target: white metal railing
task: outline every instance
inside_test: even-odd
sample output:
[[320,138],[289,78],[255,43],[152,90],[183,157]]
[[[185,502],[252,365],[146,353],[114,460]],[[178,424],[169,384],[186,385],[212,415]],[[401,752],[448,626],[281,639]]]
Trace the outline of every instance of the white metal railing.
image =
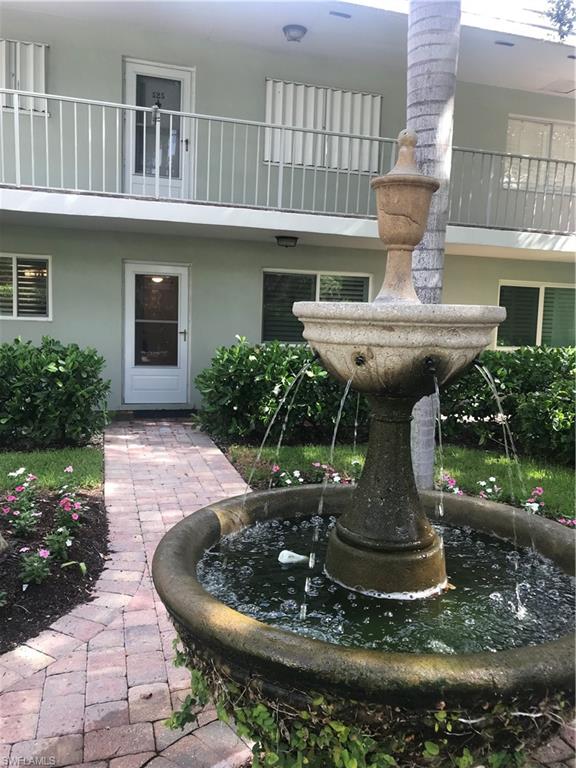
[[572,232],[575,228],[574,194],[576,190],[576,162],[555,159],[469,149],[455,148],[453,152],[449,212],[449,221],[453,224],[493,228],[555,232]]
[[[374,217],[376,212],[369,181],[374,176],[387,171],[395,161],[395,140],[385,138],[282,126],[268,123],[30,92],[0,89],[0,184],[63,191],[86,192],[335,215]],[[469,149],[453,148],[449,219],[452,224],[509,229],[567,232],[574,230],[574,196],[576,163]]]
[[[262,208],[364,217],[376,215],[369,180],[383,169],[388,170],[394,162],[395,141],[384,138],[281,126],[267,123],[69,97],[0,89],[0,183],[11,185]],[[30,107],[41,96],[42,111]]]

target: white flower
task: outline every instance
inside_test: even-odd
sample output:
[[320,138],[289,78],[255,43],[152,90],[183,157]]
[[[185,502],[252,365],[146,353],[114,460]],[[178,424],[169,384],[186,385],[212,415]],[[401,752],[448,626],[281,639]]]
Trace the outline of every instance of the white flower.
[[489,487],[490,488],[486,488],[486,492],[491,494],[493,492],[493,488]]
[[71,547],[72,545],[72,541],[71,539],[67,539],[66,541],[66,545],[67,547]]
[[299,478],[301,474],[299,470],[294,470],[293,472],[293,476],[297,478]]
[[526,503],[525,505],[526,509],[534,513],[538,511],[539,509],[539,504],[537,503]]
[[478,481],[478,483],[477,484],[483,487],[487,485],[486,481]]
[[339,483],[341,479],[340,475],[336,474],[335,474],[332,476],[333,482],[338,483]]
[[289,479],[286,479],[285,482],[288,486],[289,485],[293,482]]
[[20,468],[12,472],[8,472],[8,476],[12,477],[16,477],[22,474],[26,471],[26,467],[20,467]]
[[496,482],[496,478],[494,477],[490,477],[488,478],[489,482],[494,483]]

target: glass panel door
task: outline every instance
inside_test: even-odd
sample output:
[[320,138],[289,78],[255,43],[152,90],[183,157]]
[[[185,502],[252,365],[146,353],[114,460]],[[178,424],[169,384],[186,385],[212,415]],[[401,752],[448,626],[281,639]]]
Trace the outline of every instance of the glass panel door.
[[[165,110],[182,111],[182,101],[181,97],[182,85],[181,81],[167,78],[142,74],[136,74],[136,105],[149,108],[155,106]],[[180,116],[170,115],[160,115],[160,141],[159,176],[166,179],[170,176],[174,179],[181,178],[180,159],[181,131]],[[134,152],[134,163],[135,173],[142,175],[144,164],[146,176],[155,176],[156,171],[155,160],[155,125],[153,112],[136,112]]]
[[136,366],[178,366],[178,356],[179,276],[135,274],[135,339],[134,362]]

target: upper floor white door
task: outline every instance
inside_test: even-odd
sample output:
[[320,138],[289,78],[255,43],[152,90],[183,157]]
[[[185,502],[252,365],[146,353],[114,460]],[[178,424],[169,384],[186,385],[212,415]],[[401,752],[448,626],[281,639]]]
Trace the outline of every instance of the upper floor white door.
[[[139,110],[126,110],[124,135],[125,139],[124,165],[125,169],[125,192],[140,195],[159,196],[179,199],[189,197],[190,184],[193,166],[193,120],[174,114],[162,114],[157,117],[153,113]],[[150,108],[155,106],[173,112],[192,112],[194,107],[194,70],[142,61],[127,59],[125,63],[125,93],[126,103],[139,107]]]

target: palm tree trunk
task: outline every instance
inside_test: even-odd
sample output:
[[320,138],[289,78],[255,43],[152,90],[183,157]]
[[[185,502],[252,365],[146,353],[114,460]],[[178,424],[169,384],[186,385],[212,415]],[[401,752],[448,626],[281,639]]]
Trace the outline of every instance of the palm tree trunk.
[[[448,200],[452,147],[454,101],[460,30],[460,0],[410,0],[408,24],[407,99],[407,126],[418,133],[417,154],[420,168],[424,173],[436,177],[441,182],[439,190],[433,195],[427,229],[422,242],[413,254],[413,273],[416,292],[423,303],[440,303],[442,298],[444,250],[448,210]],[[413,466],[418,487],[429,488],[433,486],[434,463],[434,405],[432,396],[420,401],[415,407],[412,435]]]

